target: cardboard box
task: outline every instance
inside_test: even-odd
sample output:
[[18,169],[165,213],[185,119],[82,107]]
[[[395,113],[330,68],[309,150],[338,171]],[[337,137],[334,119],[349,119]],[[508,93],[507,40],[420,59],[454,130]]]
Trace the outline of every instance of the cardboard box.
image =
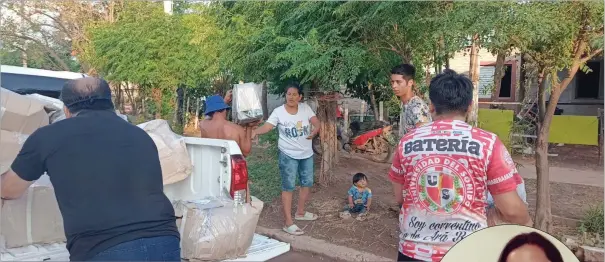
[[189,202],[177,201],[175,204],[175,213],[178,218],[177,223],[181,237],[181,258],[188,260],[192,260],[217,261],[229,259],[234,259],[245,256],[246,252],[250,248],[258,220],[263,207],[263,202],[253,197],[251,204],[236,205],[232,200],[228,201],[223,201],[223,207],[216,207],[215,203],[202,204],[199,202]]
[[24,142],[28,136],[20,133],[0,130],[0,174],[2,174],[10,169],[12,163],[20,151]]
[[192,172],[193,166],[183,138],[172,132],[166,120],[157,119],[137,125],[146,131],[155,143],[158,150],[162,170],[163,184],[165,185],[175,183],[183,180],[189,176]]
[[36,129],[49,124],[49,118],[44,108],[44,104],[32,98],[18,94],[3,88],[0,88],[0,129],[8,131],[17,132],[28,135],[32,134]]
[[0,214],[1,218],[0,226],[0,234],[5,238],[5,248],[11,248],[25,246],[33,244],[42,244],[60,242],[66,241],[64,233],[63,221],[49,177],[44,174],[40,179],[35,182],[21,198],[13,200],[4,200]]

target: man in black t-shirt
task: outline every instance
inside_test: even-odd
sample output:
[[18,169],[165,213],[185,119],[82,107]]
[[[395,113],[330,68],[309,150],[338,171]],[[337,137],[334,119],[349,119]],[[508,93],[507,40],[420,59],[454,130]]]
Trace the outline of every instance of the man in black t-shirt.
[[1,176],[2,198],[11,199],[20,197],[27,188],[45,172],[49,175],[63,217],[68,250],[72,261],[94,260],[105,261],[180,261],[180,239],[173,207],[163,192],[162,174],[157,147],[145,131],[123,120],[115,114],[108,83],[101,79],[89,77],[66,82],[63,88],[61,98],[65,105],[66,119],[38,129],[27,139],[9,171]]

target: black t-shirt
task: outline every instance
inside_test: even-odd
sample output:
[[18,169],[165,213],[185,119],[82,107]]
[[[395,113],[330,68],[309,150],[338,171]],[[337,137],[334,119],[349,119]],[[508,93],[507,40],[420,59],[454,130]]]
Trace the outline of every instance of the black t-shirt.
[[174,236],[179,237],[174,210],[170,202],[163,192],[162,173],[157,149],[153,141],[144,130],[123,120],[112,111],[85,111],[72,118],[66,119],[38,129],[26,140],[21,151],[12,165],[12,169],[23,179],[29,181],[37,180],[46,170],[53,185],[60,210],[62,214],[70,259],[78,261],[90,259],[100,252],[118,244],[142,238],[161,236]]

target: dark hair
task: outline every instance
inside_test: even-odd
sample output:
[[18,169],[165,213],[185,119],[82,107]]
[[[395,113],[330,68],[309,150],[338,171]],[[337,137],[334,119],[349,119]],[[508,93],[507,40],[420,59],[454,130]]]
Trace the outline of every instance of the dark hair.
[[529,233],[523,233],[516,236],[509,241],[504,248],[499,258],[498,262],[506,262],[509,255],[515,250],[525,245],[534,245],[540,247],[544,252],[548,259],[552,262],[564,262],[561,254],[555,245],[546,238],[539,233],[535,232],[531,232]]
[[458,74],[452,70],[446,69],[431,80],[429,88],[429,98],[434,107],[437,115],[441,114],[455,112],[462,114],[466,114],[468,107],[472,104],[473,98],[473,85],[470,79],[464,75]]
[[416,74],[416,70],[414,66],[409,64],[401,64],[396,66],[391,69],[391,74],[402,75],[406,80],[413,79],[414,79]]
[[76,79],[67,81],[64,85],[61,92],[60,99],[73,115],[83,110],[113,110],[114,106],[112,100],[111,90],[108,83],[103,79],[92,77],[86,77],[84,78]]
[[214,114],[217,113],[223,112],[227,110],[225,109],[220,110],[211,112],[210,111],[207,115],[206,113],[206,116],[213,117]]
[[292,82],[294,83],[290,83],[286,86],[285,93],[287,93],[287,91],[291,88],[295,88],[300,96],[301,94],[302,96],[303,92],[302,88],[298,83]]
[[356,173],[353,177],[353,183],[354,185],[360,181],[362,180],[366,180],[367,182],[367,176],[365,174],[361,173]]

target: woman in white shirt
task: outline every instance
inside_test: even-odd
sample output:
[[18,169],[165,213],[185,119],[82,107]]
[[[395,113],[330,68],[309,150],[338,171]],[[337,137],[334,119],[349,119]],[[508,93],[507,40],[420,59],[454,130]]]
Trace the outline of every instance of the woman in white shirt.
[[310,189],[313,185],[314,171],[314,162],[312,146],[312,138],[318,134],[320,129],[319,121],[312,109],[306,104],[300,102],[302,98],[302,92],[300,86],[291,83],[287,88],[286,93],[286,103],[274,110],[264,125],[253,131],[253,136],[265,134],[277,126],[279,133],[278,147],[279,149],[279,167],[282,184],[282,192],[281,196],[285,221],[284,231],[293,235],[300,235],[305,234],[299,227],[295,225],[291,215],[292,207],[292,199],[296,178],[298,177],[301,185],[297,211],[294,217],[295,220],[304,221],[312,221],[317,219],[317,215],[305,211],[305,205],[310,193]]

